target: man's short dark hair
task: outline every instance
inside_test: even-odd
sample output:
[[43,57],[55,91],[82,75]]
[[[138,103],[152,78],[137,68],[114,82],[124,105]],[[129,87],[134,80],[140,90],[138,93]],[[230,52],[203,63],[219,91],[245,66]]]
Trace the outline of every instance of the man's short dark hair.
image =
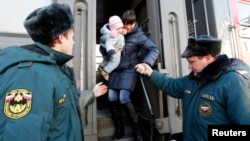
[[124,24],[132,24],[136,22],[136,16],[134,11],[132,10],[128,10],[124,12],[122,16],[122,20]]

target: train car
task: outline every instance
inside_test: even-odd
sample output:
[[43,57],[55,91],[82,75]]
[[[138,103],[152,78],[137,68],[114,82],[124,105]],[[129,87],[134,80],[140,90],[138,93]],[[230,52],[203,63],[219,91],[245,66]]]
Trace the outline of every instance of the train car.
[[217,37],[222,39],[222,53],[226,54],[231,57],[239,58],[243,60],[248,64],[250,64],[250,13],[249,15],[250,1],[248,0],[222,0],[218,1],[214,0],[193,0],[195,1],[186,0],[187,18],[188,22],[189,36],[195,36],[201,34],[209,34]]
[[[68,64],[74,68],[77,84],[79,91],[92,88],[98,82],[105,81],[97,70],[98,63],[102,60],[98,49],[100,34],[100,29],[104,24],[108,22],[108,18],[113,15],[117,15],[121,16],[124,11],[128,9],[133,9],[136,13],[138,21],[142,26],[147,35],[157,44],[160,50],[160,55],[153,68],[172,77],[179,77],[189,73],[186,60],[181,58],[180,55],[186,47],[188,37],[192,37],[201,34],[207,34],[215,36],[223,40],[223,46],[222,53],[228,54],[231,57],[239,58],[250,64],[250,17],[249,13],[250,1],[246,0],[174,0],[37,0],[34,3],[32,0],[20,1],[10,1],[3,2],[0,7],[3,12],[0,15],[1,20],[0,27],[0,50],[12,45],[22,45],[32,43],[32,41],[26,32],[22,23],[27,15],[34,9],[54,2],[60,3],[64,2],[70,5],[75,18],[75,34],[74,59]],[[145,76],[142,81],[138,80],[136,88],[131,97],[138,113],[140,125],[142,129],[144,141],[167,141],[171,140],[182,141],[181,137],[182,129],[182,101],[179,99],[174,99],[163,93],[152,85]],[[87,108],[83,119],[85,140],[90,141],[110,141],[114,131],[114,126],[111,120],[108,104],[107,95],[97,98],[95,102]],[[132,131],[128,122],[123,114],[126,125],[126,134],[120,141],[132,141]],[[145,86],[146,92],[142,87]]]

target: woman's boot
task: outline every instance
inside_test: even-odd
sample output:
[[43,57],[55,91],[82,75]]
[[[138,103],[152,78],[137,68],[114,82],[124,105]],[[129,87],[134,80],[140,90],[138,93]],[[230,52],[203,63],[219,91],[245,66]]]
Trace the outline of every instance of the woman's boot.
[[123,108],[124,106],[125,111],[129,118],[132,126],[134,137],[134,141],[142,141],[141,130],[140,132],[138,121],[138,116],[131,102],[128,103],[124,104],[123,103]]
[[124,127],[123,120],[121,114],[120,106],[118,102],[110,102],[111,111],[112,117],[113,122],[115,126],[115,132],[113,138],[112,136],[112,140],[117,140],[121,138],[123,135],[124,137]]

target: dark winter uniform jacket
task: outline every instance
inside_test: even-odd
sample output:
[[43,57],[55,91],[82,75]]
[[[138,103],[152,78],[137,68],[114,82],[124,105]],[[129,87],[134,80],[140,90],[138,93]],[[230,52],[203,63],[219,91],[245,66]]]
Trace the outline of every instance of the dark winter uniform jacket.
[[187,76],[180,78],[172,78],[158,72],[154,70],[149,80],[165,93],[175,98],[183,99],[183,141],[208,141],[208,125],[227,124],[250,124],[250,71],[249,66],[237,59],[230,59],[225,55],[221,55],[217,60],[209,65],[197,76],[195,76],[191,73]]
[[[56,51],[37,42],[32,48],[27,49],[16,46],[9,47],[0,53],[0,91],[0,140],[3,141],[50,141],[83,141],[83,135],[82,124],[80,116],[79,100],[80,94],[77,92],[76,85],[72,71],[64,64],[73,57]],[[89,105],[93,100],[93,95],[91,91],[91,96],[87,102]],[[80,105],[84,105],[81,100]]]
[[[110,75],[110,77],[108,82],[109,88],[114,89],[126,89],[132,92],[134,90],[138,76],[138,74],[134,68],[136,64],[143,62],[148,64],[152,66],[155,62],[158,57],[159,51],[159,50],[155,43],[147,36],[145,34],[142,30],[140,25],[137,22],[135,29],[131,32],[126,34],[125,37],[125,46],[123,50],[122,49],[121,60],[119,65]],[[141,51],[145,53],[143,54],[139,54]]]

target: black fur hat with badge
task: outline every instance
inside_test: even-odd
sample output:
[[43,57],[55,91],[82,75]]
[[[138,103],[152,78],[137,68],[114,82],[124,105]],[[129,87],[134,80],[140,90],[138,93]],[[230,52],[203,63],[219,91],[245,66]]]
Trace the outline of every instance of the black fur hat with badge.
[[30,14],[28,16],[25,20],[24,22],[24,26],[26,29],[28,33],[33,40],[33,41],[38,42],[45,44],[48,44],[60,34],[66,31],[72,27],[74,23],[74,19],[70,8],[67,4],[61,3],[62,4],[56,3],[54,3],[49,5],[35,10]]
[[195,38],[189,38],[188,40],[188,44],[185,50],[181,56],[183,58],[187,58],[193,56],[203,56],[209,54],[213,55],[211,56],[216,56],[220,54],[221,48],[221,40],[211,36],[207,35],[200,35]]

